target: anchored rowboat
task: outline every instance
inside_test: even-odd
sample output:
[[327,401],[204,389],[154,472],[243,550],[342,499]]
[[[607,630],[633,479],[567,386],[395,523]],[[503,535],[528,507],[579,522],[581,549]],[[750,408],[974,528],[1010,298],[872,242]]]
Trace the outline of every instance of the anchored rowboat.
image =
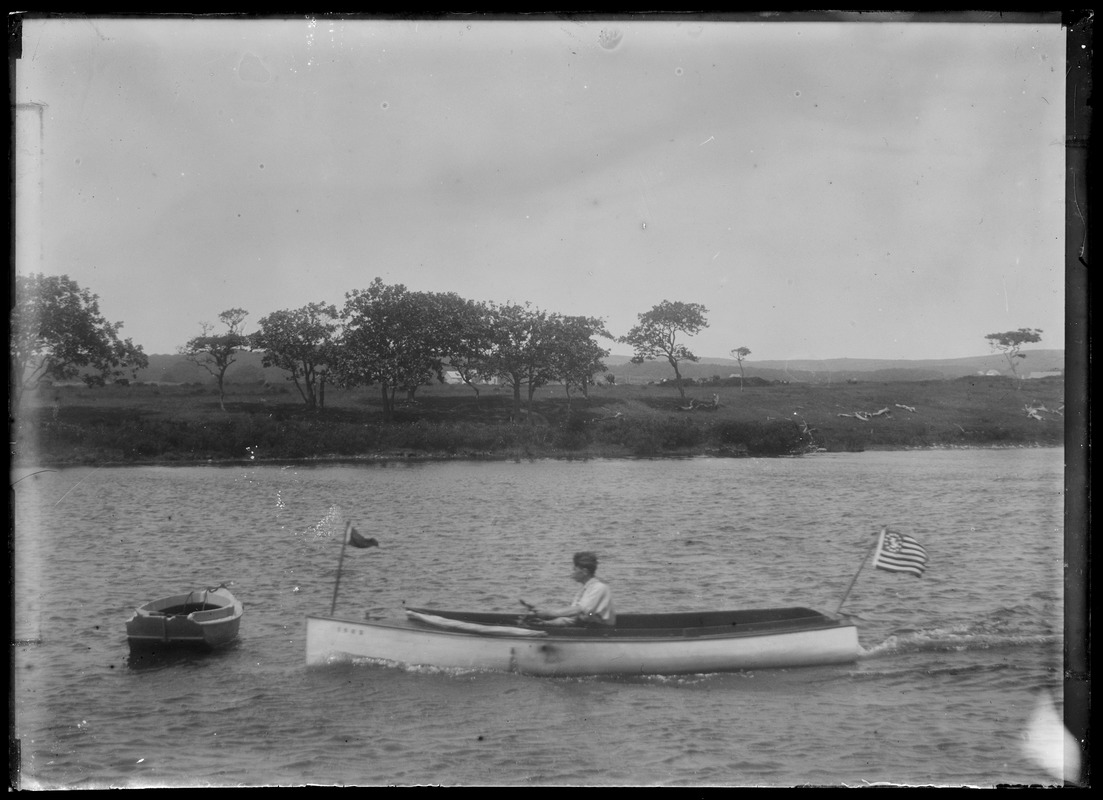
[[132,649],[171,646],[214,648],[225,644],[237,637],[244,606],[222,585],[157,599],[137,608],[126,624],[128,641]]
[[308,666],[353,658],[366,658],[401,664],[517,672],[536,675],[679,674],[845,663],[857,660],[859,649],[856,626],[804,607],[771,609],[644,614],[618,614],[616,627],[542,628],[526,625],[515,614],[458,612],[408,608],[405,619],[359,621],[315,614],[307,616],[306,655]]

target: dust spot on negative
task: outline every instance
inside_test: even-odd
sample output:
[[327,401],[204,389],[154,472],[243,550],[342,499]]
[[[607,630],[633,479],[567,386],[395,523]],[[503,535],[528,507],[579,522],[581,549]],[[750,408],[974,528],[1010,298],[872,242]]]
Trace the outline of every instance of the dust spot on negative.
[[607,28],[600,31],[598,37],[599,43],[601,47],[607,50],[613,50],[619,45],[622,39],[622,35],[620,31],[616,29]]
[[271,76],[269,71],[258,57],[252,53],[245,53],[240,60],[238,66],[238,78],[244,81],[260,83],[268,82]]

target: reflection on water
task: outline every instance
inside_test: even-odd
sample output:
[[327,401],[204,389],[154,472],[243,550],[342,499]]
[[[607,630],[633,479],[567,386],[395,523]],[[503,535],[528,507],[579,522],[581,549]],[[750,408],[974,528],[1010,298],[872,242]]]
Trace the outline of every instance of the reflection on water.
[[229,655],[238,645],[237,640],[214,649],[203,646],[190,647],[178,645],[170,646],[149,645],[131,648],[126,660],[126,666],[132,670],[150,670],[201,665],[206,666],[219,664],[220,660],[227,659]]
[[[25,785],[42,787],[358,784],[852,785],[859,782],[974,784],[1053,782],[1017,752],[1040,687],[1061,696],[1062,568],[1062,453],[1053,449],[851,454],[779,459],[73,469],[30,477],[16,486],[16,639],[41,643],[15,648],[14,708]],[[548,679],[365,664],[305,668],[304,616],[331,608],[345,518],[381,546],[345,552],[336,612],[353,616],[398,614],[403,605],[513,612],[521,595],[535,602],[569,599],[576,587],[566,576],[574,550],[596,550],[620,610],[651,611],[800,605],[833,612],[883,523],[917,537],[932,558],[922,579],[863,568],[843,610],[858,620],[864,656],[856,665],[667,678]],[[214,652],[134,657],[127,647],[124,624],[136,605],[181,587],[229,582],[246,608],[237,642]]]

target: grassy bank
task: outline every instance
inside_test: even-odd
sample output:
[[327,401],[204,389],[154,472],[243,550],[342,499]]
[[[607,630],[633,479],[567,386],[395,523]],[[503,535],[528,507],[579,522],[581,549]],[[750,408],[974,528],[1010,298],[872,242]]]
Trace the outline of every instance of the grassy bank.
[[704,455],[749,456],[935,447],[1056,446],[1063,443],[1064,382],[1056,377],[1019,383],[1008,378],[979,376],[946,381],[755,385],[740,390],[737,380],[694,386],[686,394],[697,402],[688,410],[675,388],[656,385],[600,386],[568,403],[561,386],[538,391],[531,418],[511,419],[512,403],[507,391],[485,386],[478,400],[467,386],[423,387],[412,404],[400,404],[393,422],[384,424],[376,389],[327,390],[325,409],[310,412],[287,385],[230,385],[222,412],[215,387],[209,385],[76,387],[52,387],[27,398],[12,427],[14,465],[205,462],[210,461],[439,457],[452,458],[641,457]]

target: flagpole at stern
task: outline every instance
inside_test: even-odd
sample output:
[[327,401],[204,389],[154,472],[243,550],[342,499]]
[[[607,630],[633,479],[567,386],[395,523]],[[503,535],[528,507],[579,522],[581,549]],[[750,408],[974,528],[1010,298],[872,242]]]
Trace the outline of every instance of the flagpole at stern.
[[350,537],[349,532],[351,525],[351,521],[346,521],[345,529],[342,541],[342,546],[340,554],[331,607],[330,617],[334,614],[336,605],[343,561],[346,547]]
[[865,564],[869,559],[869,555],[879,546],[887,530],[887,526],[884,526],[865,555],[850,583],[847,588],[834,613],[837,616],[850,593]]

